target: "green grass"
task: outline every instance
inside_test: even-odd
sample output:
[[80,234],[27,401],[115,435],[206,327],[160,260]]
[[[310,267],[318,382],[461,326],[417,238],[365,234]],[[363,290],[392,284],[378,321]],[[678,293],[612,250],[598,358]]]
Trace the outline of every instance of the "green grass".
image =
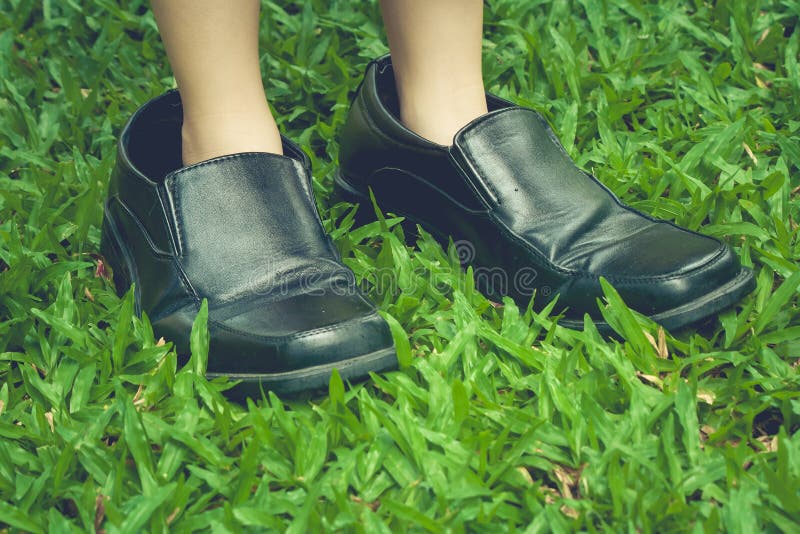
[[[96,275],[102,202],[115,154],[115,138],[130,112],[174,84],[147,3],[0,0],[0,531],[238,531],[242,530],[455,531],[796,531],[800,514],[800,330],[798,250],[800,143],[799,5],[793,0],[648,1],[491,1],[486,9],[485,72],[489,90],[545,113],[573,157],[634,207],[729,241],[757,275],[758,289],[735,308],[691,331],[666,333],[631,313],[609,288],[604,315],[620,332],[620,340],[603,339],[588,321],[583,333],[562,328],[552,316],[487,302],[458,268],[455,250],[444,251],[424,233],[413,248],[404,245],[397,220],[353,230],[350,206],[328,204],[338,141],[349,98],[367,61],[386,51],[376,5],[343,1],[264,5],[261,64],[282,130],[310,151],[318,199],[338,245],[393,325],[403,369],[350,388],[334,377],[327,396],[230,404],[221,393],[228,385],[202,379],[205,346],[202,327],[195,332],[193,362],[179,369],[170,343],[158,344],[147,321],[132,317],[132,298],[117,299],[108,280]],[[391,284],[374,276],[388,268],[397,275]]]

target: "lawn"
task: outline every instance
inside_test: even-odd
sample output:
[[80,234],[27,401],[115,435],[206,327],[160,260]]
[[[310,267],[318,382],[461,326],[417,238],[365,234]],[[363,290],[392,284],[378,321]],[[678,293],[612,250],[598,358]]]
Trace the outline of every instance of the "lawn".
[[196,325],[193,359],[180,368],[170,342],[155,339],[147,319],[133,316],[131,295],[118,299],[98,256],[102,203],[116,151],[116,136],[129,115],[145,100],[175,86],[147,2],[0,0],[0,513],[0,532],[136,531],[422,531],[797,532],[800,513],[800,312],[798,308],[800,191],[800,4],[795,0],[603,0],[494,0],[487,2],[483,65],[489,91],[543,112],[575,160],[637,209],[728,241],[757,276],[757,290],[734,308],[687,331],[667,332],[629,310],[610,288],[602,309],[618,336],[602,337],[588,319],[582,332],[560,327],[556,317],[486,300],[459,266],[456,246],[444,251],[427,233],[405,236],[396,216],[356,229],[351,206],[330,201],[338,132],[366,62],[387,51],[375,2],[335,1],[265,3],[262,12],[262,69],[281,129],[308,151],[313,160],[318,204],[340,250],[393,326],[402,369],[352,386],[334,377],[327,392],[293,399],[268,394],[243,405],[225,400],[226,382],[208,382],[202,375],[207,353],[202,324]]

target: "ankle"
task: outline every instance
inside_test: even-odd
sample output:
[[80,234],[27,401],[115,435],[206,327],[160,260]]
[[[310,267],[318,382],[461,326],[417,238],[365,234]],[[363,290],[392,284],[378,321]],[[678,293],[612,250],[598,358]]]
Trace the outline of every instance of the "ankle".
[[279,154],[283,153],[280,135],[274,120],[270,114],[238,114],[223,113],[198,117],[185,117],[181,130],[182,138],[182,154],[183,164],[187,166],[216,157],[243,152],[266,152]]
[[406,94],[406,98],[401,98],[400,107],[400,118],[402,123],[413,132],[428,140],[441,145],[448,146],[452,144],[455,134],[471,121],[487,113],[487,104],[482,85],[480,87],[466,88],[449,93],[442,93],[437,96],[431,92],[423,93],[418,97],[410,96]]
[[483,108],[477,107],[471,109],[445,110],[438,109],[427,112],[418,110],[410,111],[405,113],[401,111],[401,122],[409,129],[421,137],[434,143],[445,146],[452,145],[456,133],[471,121],[486,113],[485,105]]

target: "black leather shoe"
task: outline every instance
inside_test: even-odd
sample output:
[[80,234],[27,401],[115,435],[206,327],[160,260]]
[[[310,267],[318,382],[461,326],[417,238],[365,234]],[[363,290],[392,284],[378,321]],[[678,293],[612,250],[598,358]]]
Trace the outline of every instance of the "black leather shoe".
[[235,393],[259,395],[259,388],[286,393],[325,387],[335,367],[346,381],[363,378],[370,372],[396,368],[397,360],[388,326],[356,286],[352,272],[342,264],[333,243],[323,230],[313,198],[310,177],[310,161],[298,147],[284,138],[284,156],[265,153],[242,153],[217,158],[186,167],[181,167],[181,139],[182,109],[178,92],[172,90],[140,107],[125,127],[119,141],[117,163],[111,179],[102,232],[102,253],[112,267],[117,290],[121,295],[135,282],[136,312],[146,311],[156,334],[174,342],[180,355],[188,352],[190,330],[203,298],[208,299],[210,344],[207,375],[243,380]]
[[466,125],[455,137],[452,148],[434,144],[414,134],[400,123],[391,62],[388,56],[370,63],[341,135],[340,172],[335,181],[340,198],[364,205],[359,211],[370,213],[368,192],[371,187],[381,208],[416,222],[444,243],[451,237],[475,272],[476,284],[490,299],[509,294],[520,306],[526,306],[535,290],[535,305],[539,309],[558,294],[557,310],[566,311],[561,324],[579,329],[586,312],[606,331],[595,300],[602,295],[599,277],[608,279],[630,307],[673,329],[709,316],[740,299],[755,287],[751,270],[742,267],[732,250],[720,241],[650,217],[622,204],[604,185],[575,166],[544,119],[538,114],[487,93],[489,113]]

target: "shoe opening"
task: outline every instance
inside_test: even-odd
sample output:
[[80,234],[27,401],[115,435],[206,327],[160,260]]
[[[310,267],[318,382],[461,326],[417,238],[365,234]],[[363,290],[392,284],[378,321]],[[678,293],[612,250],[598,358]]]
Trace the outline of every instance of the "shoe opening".
[[171,91],[145,104],[134,116],[122,134],[121,145],[132,165],[151,180],[160,181],[169,173],[182,167],[181,141],[181,129],[183,117],[180,95],[177,91]]

